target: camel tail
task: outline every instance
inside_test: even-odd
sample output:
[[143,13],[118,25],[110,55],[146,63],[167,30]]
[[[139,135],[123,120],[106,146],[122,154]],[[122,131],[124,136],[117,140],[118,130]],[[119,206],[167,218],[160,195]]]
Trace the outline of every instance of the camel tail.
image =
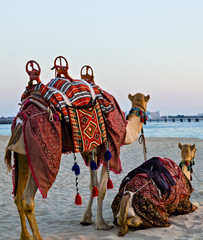
[[121,200],[120,207],[120,211],[118,219],[118,223],[120,226],[121,227],[118,233],[118,236],[124,236],[128,231],[128,227],[126,223],[128,213],[130,197],[128,193],[127,195],[124,195]]
[[11,171],[12,167],[11,151],[10,149],[11,145],[14,145],[19,139],[22,132],[22,126],[19,122],[18,124],[15,128],[13,132],[6,148],[5,153],[4,161],[7,168],[7,173],[9,173]]

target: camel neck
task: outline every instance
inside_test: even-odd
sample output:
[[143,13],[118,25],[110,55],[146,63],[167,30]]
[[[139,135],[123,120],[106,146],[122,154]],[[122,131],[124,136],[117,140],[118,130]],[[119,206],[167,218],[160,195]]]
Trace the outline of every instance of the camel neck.
[[125,144],[130,144],[136,141],[140,133],[141,129],[143,125],[143,122],[140,121],[140,117],[139,117],[135,115],[131,115],[128,119],[127,121],[128,123],[126,129],[126,133]]
[[194,158],[189,160],[182,159],[182,160],[179,165],[182,170],[182,171],[190,181],[191,179],[192,166],[194,165]]

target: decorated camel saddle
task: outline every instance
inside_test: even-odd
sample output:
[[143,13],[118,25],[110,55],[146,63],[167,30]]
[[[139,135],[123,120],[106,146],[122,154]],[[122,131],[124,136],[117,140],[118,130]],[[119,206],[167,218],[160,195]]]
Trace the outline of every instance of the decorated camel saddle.
[[[93,69],[89,66],[84,66],[81,70],[81,79],[76,80],[71,78],[68,73],[68,62],[64,57],[60,56],[54,60],[55,78],[45,85],[41,82],[40,77],[41,70],[39,64],[34,61],[29,61],[26,66],[26,70],[30,78],[28,85],[21,98],[21,108],[12,126],[13,130],[18,124],[20,120],[22,124],[18,126],[23,128],[25,148],[21,153],[27,155],[31,171],[36,182],[43,197],[46,197],[48,191],[54,182],[60,166],[61,153],[78,152],[82,153],[90,151],[101,145],[101,150],[98,157],[97,169],[101,162],[107,165],[104,155],[108,149],[112,154],[112,158],[109,164],[109,169],[117,173],[122,171],[119,155],[120,155],[120,146],[124,143],[126,122],[125,117],[119,106],[113,96],[103,90],[94,83]],[[38,147],[39,151],[35,151],[32,146]],[[86,163],[87,165],[87,157],[82,155]],[[37,84],[33,85],[33,81],[37,81]],[[82,73],[86,68],[86,74]],[[16,189],[14,185],[14,194]],[[91,70],[90,75],[88,70]]]

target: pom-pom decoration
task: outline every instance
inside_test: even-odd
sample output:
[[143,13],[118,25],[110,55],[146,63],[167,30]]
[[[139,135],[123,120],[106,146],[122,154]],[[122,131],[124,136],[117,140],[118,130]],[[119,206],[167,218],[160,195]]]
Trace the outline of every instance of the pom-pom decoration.
[[109,161],[110,160],[112,156],[110,151],[109,150],[108,148],[107,150],[104,154],[104,157],[106,161]]
[[90,163],[90,167],[92,171],[97,170],[97,166],[95,161],[94,160],[93,158],[92,161]]
[[75,162],[72,168],[72,171],[74,171],[76,176],[78,176],[80,173],[80,168],[78,164],[76,163],[78,162]]

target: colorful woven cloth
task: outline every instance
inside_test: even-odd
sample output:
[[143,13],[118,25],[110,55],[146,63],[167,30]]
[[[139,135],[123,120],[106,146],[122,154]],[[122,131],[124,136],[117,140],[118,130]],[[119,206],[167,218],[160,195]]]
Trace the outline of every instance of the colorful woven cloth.
[[[46,198],[48,190],[50,189],[54,182],[58,173],[60,164],[62,149],[61,123],[60,121],[49,121],[49,114],[45,111],[40,108],[36,105],[30,102],[29,104],[26,104],[25,108],[21,109],[20,113],[16,116],[23,120],[23,130],[26,153],[29,162],[29,166],[36,183],[43,197]],[[15,178],[17,178],[17,170],[18,169],[14,168]],[[13,129],[15,125],[15,121],[13,122]],[[16,162],[15,166],[18,164]],[[43,101],[43,98],[40,99]],[[17,159],[14,161],[18,161]],[[15,188],[14,193],[15,195]]]
[[120,190],[115,197],[112,203],[112,209],[115,220],[120,208],[120,202],[125,191],[134,192],[138,191],[134,196],[132,201],[132,205],[136,214],[141,217],[144,222],[145,226],[150,227],[148,226],[165,227],[170,226],[168,219],[170,215],[174,214],[176,215],[189,213],[195,211],[197,207],[192,204],[189,199],[193,189],[190,182],[187,178],[182,172],[176,163],[171,160],[166,158],[160,159],[163,165],[170,173],[174,180],[176,184],[172,186],[169,180],[166,177],[166,180],[169,186],[169,190],[166,194],[162,194],[162,198],[160,195],[160,192],[156,185],[152,183],[148,177],[141,174],[137,174],[127,183]]
[[98,101],[96,101],[96,105],[92,107],[84,109],[78,109],[71,107],[68,108],[70,123],[71,124],[72,136],[74,147],[74,152],[86,152],[101,145],[102,143],[106,141],[106,132],[105,125],[101,109],[100,108]]
[[[109,112],[105,117],[105,123],[107,135],[107,139],[109,147],[109,151],[111,152],[112,157],[110,161],[109,162],[109,166],[110,170],[117,174],[119,174],[122,172],[122,168],[120,158],[120,149],[124,142],[126,134],[126,129],[127,123],[124,112],[121,110],[119,105],[114,97],[110,94],[103,90],[104,93],[110,100],[114,107],[114,111]],[[106,167],[106,162],[104,158],[104,155],[107,149],[107,146],[104,142],[100,147],[99,155],[98,156],[98,160],[101,161],[97,164],[103,163]],[[87,157],[83,156],[84,159],[87,163]]]
[[[27,98],[31,92],[35,90],[40,92],[45,99],[53,104],[55,108],[61,112],[67,124],[69,120],[67,108],[67,104],[63,96],[64,95],[68,100],[73,107],[80,108],[92,107],[94,103],[92,101],[92,96],[91,91],[88,85],[93,89],[95,95],[99,102],[103,114],[106,114],[114,110],[114,108],[111,102],[101,89],[96,85],[92,83],[86,83],[85,80],[70,80],[63,78],[57,78],[51,80],[46,86],[42,83],[36,85],[31,88],[27,87],[21,98],[22,100]],[[60,92],[55,91],[59,90]]]

